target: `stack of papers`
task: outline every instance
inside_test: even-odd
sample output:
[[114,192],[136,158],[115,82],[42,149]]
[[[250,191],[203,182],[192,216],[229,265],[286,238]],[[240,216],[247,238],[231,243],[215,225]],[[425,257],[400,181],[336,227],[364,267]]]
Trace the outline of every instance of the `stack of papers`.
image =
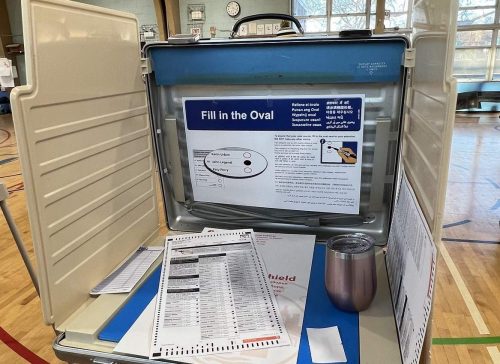
[[[262,269],[257,277],[263,282],[267,281],[265,292],[271,286],[273,294],[265,299],[255,295],[245,294],[246,303],[236,298],[238,288],[243,288],[248,291],[251,286],[260,288],[260,284],[230,281],[235,287],[233,294],[233,304],[238,304],[240,313],[242,325],[236,325],[237,335],[232,337],[224,333],[224,323],[231,323],[233,310],[225,321],[220,317],[209,320],[210,327],[203,329],[203,318],[201,300],[197,306],[194,299],[184,301],[186,306],[199,308],[201,320],[188,320],[190,310],[173,308],[177,303],[179,292],[173,293],[174,297],[169,301],[168,283],[163,282],[163,293],[167,287],[167,294],[159,295],[148,306],[113,351],[120,353],[147,357],[159,347],[161,355],[173,344],[180,349],[175,357],[188,356],[181,361],[196,363],[221,362],[262,363],[295,362],[297,358],[315,240],[314,235],[302,235],[259,233],[254,233],[248,230],[230,231],[230,237],[221,235],[217,238],[224,238],[219,247],[215,247],[216,235],[212,234],[212,241],[202,238],[200,242],[196,236],[183,235],[176,237],[183,244],[182,249],[177,249],[176,258],[171,255],[171,248],[180,244],[171,245],[170,250],[170,260],[192,258],[192,253],[215,254],[237,254],[231,259],[226,258],[226,264],[234,259],[244,257],[260,257],[261,265],[254,265]],[[245,244],[229,243],[234,238],[240,239],[241,232],[250,232],[251,239],[256,250],[252,251],[251,245],[244,248]],[[261,303],[269,304],[270,310],[260,318],[260,322],[265,323],[252,326],[247,318],[255,320],[260,312],[259,307]],[[182,320],[176,322],[184,324],[191,322],[191,326],[176,326],[169,314],[181,312]],[[210,294],[210,299],[224,307],[225,294]],[[218,267],[220,273],[225,271],[220,256],[211,258],[213,267]],[[186,276],[193,275],[194,267],[186,266],[182,269],[176,269],[176,273],[183,272]],[[185,353],[188,346],[198,345],[198,354]],[[186,278],[186,289],[197,290],[192,284],[192,278]],[[224,285],[214,285],[215,280],[212,276],[211,289],[220,291]],[[214,344],[214,352],[210,343],[208,353],[205,346],[199,345],[211,340]],[[156,338],[151,334],[156,332],[156,327],[168,335],[160,334]],[[166,305],[159,300],[166,296],[170,307],[166,310]],[[177,288],[171,288],[179,290],[179,278],[172,278]],[[223,339],[231,343],[223,348],[221,343]],[[169,254],[167,249],[163,269],[166,270],[165,263]],[[185,293],[192,298],[195,292]],[[168,280],[169,276],[164,275],[161,280]],[[218,230],[209,230],[215,233],[223,233]],[[234,326],[226,325],[234,331]]]
[[110,274],[100,283],[90,291],[90,294],[95,295],[110,293],[126,293],[130,292],[143,276],[149,268],[160,255],[163,251],[163,247],[141,247],[124,261],[120,264],[118,268]]
[[432,305],[432,299],[435,280],[435,274],[437,251],[430,229],[413,190],[404,172],[402,176],[395,209],[392,218],[391,229],[389,235],[386,261],[394,311],[399,338],[400,349],[402,354],[403,363],[415,363],[420,361]]
[[14,72],[15,72],[14,68],[16,68],[12,66],[12,60],[5,58],[0,58],[0,87],[2,88],[13,87],[15,86],[14,81],[15,76]]
[[182,235],[167,237],[166,246],[157,300],[150,355],[150,359],[163,359],[241,351],[289,345],[290,341],[274,295],[264,263],[256,246],[253,230],[233,230],[207,233]]

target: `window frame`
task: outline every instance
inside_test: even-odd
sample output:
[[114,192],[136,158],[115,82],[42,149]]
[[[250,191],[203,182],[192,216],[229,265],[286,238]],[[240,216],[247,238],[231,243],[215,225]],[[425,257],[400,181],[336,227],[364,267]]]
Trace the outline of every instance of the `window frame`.
[[[479,5],[459,6],[457,12],[464,10],[490,10],[494,11],[493,23],[485,24],[457,25],[457,32],[467,31],[486,30],[492,31],[491,43],[487,45],[465,46],[455,46],[456,49],[488,49],[486,71],[483,77],[476,74],[462,74],[454,73],[454,76],[461,82],[470,82],[499,80],[500,69],[495,74],[495,67],[497,55],[500,51],[500,0],[497,0],[494,5]],[[339,30],[332,30],[332,19],[337,18],[351,16],[365,16],[365,29],[374,29],[376,24],[372,24],[372,16],[376,20],[376,9],[372,9],[372,0],[365,0],[365,12],[333,14],[332,8],[333,0],[326,0],[325,5],[325,13],[321,15],[295,16],[300,21],[311,19],[320,19],[325,21],[326,27],[326,31],[316,32],[308,32],[308,34],[338,34]],[[411,0],[409,0],[407,6],[407,12],[402,12],[398,11],[390,14],[390,16],[398,16],[406,14],[406,28],[385,28],[383,33],[397,33],[411,34],[412,6]],[[290,0],[290,6],[293,15],[295,5],[297,0]]]
[[[495,74],[495,67],[497,56],[500,52],[500,0],[496,0],[494,5],[481,5],[459,6],[457,12],[463,10],[490,9],[494,11],[494,19],[492,24],[457,25],[457,33],[463,31],[488,30],[492,31],[491,43],[488,45],[466,46],[455,46],[456,49],[488,49],[488,53],[486,71],[483,78],[478,78],[478,75],[470,74],[460,74],[454,73],[454,76],[461,82],[494,81],[500,80],[500,69]],[[332,31],[332,18],[337,17],[365,15],[365,29],[373,29],[376,24],[371,24],[372,16],[376,19],[376,9],[372,9],[372,0],[365,0],[365,12],[357,13],[333,14],[332,9],[333,0],[326,0],[326,10],[324,15],[296,16],[299,21],[310,19],[324,19],[326,24],[326,30],[321,32],[308,32],[308,34],[338,34],[340,31]],[[406,13],[406,28],[385,28],[383,33],[391,33],[395,32],[402,33],[409,35],[412,31],[411,27],[412,13],[412,4],[411,0],[407,3],[407,12],[393,12],[391,15],[398,16]],[[293,15],[296,0],[290,0],[290,6]]]
[[[305,16],[293,15],[300,21],[310,19],[326,19],[326,30],[321,32],[306,32],[309,34],[332,34],[336,35],[340,32],[336,30],[332,30],[331,19],[336,17],[357,16],[365,16],[365,29],[374,29],[376,24],[371,24],[371,16],[376,16],[376,9],[372,9],[371,0],[365,0],[365,12],[351,13],[333,14],[332,9],[333,0],[326,0],[326,15],[311,15]],[[405,12],[395,12],[390,14],[400,15],[405,14],[407,15],[406,22],[406,26],[403,28],[385,28],[383,33],[395,33],[393,32],[409,34],[412,32],[410,25],[412,17],[412,11],[411,0],[408,0],[408,10]],[[291,14],[295,13],[294,9],[296,0],[290,0]]]
[[454,73],[454,76],[461,82],[494,81],[496,55],[498,51],[500,40],[499,36],[500,24],[500,0],[497,0],[495,5],[469,6],[459,6],[458,11],[464,10],[487,9],[491,9],[495,12],[493,23],[487,24],[457,25],[457,33],[463,31],[492,30],[492,36],[490,45],[470,46],[455,46],[456,49],[488,49],[489,51],[486,68],[486,72],[483,79],[474,78],[475,74],[458,74]]

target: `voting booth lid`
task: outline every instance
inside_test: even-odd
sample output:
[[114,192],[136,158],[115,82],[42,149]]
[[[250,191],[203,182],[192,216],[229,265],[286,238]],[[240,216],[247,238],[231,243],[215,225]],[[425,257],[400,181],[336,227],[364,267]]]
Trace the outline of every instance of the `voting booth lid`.
[[[147,114],[158,115],[158,95],[152,91],[151,74],[147,75],[149,90],[149,105],[142,76],[150,71],[149,60],[141,62],[137,19],[132,15],[79,3],[59,0],[24,0],[22,4],[27,70],[27,85],[14,89],[12,95],[14,121],[26,191],[28,209],[39,278],[41,299],[45,321],[63,331],[65,320],[89,300],[88,292],[139,246],[158,235],[159,222],[155,186],[155,155],[158,151],[157,128],[152,134]],[[429,5],[421,2],[417,10],[419,31],[415,36],[413,52],[402,51],[395,88],[404,86],[407,67],[411,67],[410,91],[406,94],[406,106],[400,105],[407,120],[403,133],[402,154],[405,167],[434,234],[438,237],[445,192],[455,93],[451,70],[453,39],[452,4],[447,2]],[[166,195],[174,196],[175,191],[163,191],[167,211],[170,206]],[[392,41],[407,46],[402,37],[391,37]],[[315,226],[304,229],[289,229],[285,231],[315,231]],[[280,227],[280,223],[270,223],[267,230]],[[403,97],[404,92],[398,92],[395,97]],[[163,189],[166,177],[162,175]]]
[[155,168],[148,116],[148,106],[142,77],[137,19],[133,15],[73,2],[72,1],[23,1],[22,7],[27,69],[27,85],[16,88],[12,94],[13,116],[26,192],[33,244],[35,249],[43,312],[46,323],[58,326],[89,298],[89,291],[96,285],[133,251],[157,233],[159,226],[154,175]]
[[403,166],[425,216],[436,243],[440,240],[446,191],[457,95],[456,80],[453,76],[453,65],[457,20],[457,0],[445,0],[433,2],[416,1],[412,13],[413,33],[412,46],[415,51],[413,57],[414,66],[411,70],[405,103],[405,116],[402,149]]

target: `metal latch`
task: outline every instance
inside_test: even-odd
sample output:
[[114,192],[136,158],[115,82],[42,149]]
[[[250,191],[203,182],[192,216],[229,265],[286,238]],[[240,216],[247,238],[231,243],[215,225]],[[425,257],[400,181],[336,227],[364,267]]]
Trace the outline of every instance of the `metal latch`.
[[92,361],[92,363],[97,364],[116,364],[116,362],[110,359],[100,358],[93,358]]
[[173,35],[168,38],[168,43],[171,44],[189,44],[196,43],[200,40],[200,35],[198,34],[193,35],[191,34],[175,34],[177,35]]
[[141,58],[141,71],[142,75],[146,75],[151,73],[152,71],[151,62],[149,58]]
[[416,49],[414,48],[407,48],[404,53],[404,57],[403,64],[405,68],[411,68],[415,67],[415,59]]

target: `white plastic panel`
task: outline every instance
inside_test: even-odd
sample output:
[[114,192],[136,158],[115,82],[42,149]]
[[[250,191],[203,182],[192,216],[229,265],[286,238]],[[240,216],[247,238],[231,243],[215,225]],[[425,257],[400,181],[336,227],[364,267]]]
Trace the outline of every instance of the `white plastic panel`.
[[154,165],[144,83],[141,76],[138,28],[136,18],[131,15],[68,1],[46,0],[23,1],[23,21],[25,40],[28,85],[17,88],[12,93],[14,120],[25,182],[32,235],[36,253],[42,303],[45,321],[59,325],[89,298],[88,292],[121,261],[141,244],[157,233],[159,223],[155,196]]
[[456,82],[452,76],[453,60],[456,29],[457,5],[455,0],[426,1],[422,0],[415,0],[413,15],[413,24],[414,28],[413,45],[415,49],[415,68],[411,70],[411,80],[405,105],[405,117],[403,147],[403,161],[406,173],[413,187],[436,241],[440,239],[442,216],[445,199],[449,159],[456,101]]

